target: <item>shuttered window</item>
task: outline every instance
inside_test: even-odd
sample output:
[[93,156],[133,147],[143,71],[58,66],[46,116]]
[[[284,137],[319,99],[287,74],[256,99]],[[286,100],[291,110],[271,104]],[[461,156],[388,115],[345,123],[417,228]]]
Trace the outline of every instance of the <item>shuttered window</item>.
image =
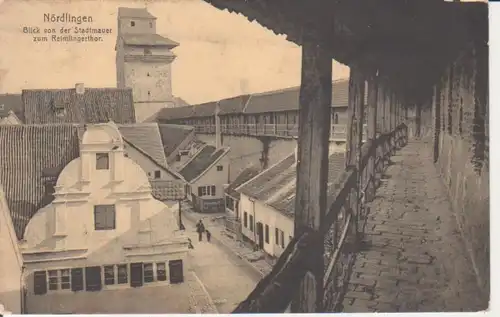
[[143,284],[143,264],[141,263],[131,263],[130,266],[130,285],[133,287],[141,287]]
[[94,208],[94,214],[95,230],[113,230],[116,228],[115,219],[116,215],[115,210],[115,205],[95,205]]
[[47,293],[47,276],[46,271],[36,271],[38,272],[34,272],[34,294],[37,295],[42,295]]
[[153,264],[151,263],[144,263],[144,281],[145,283],[149,283],[154,282],[154,275]]
[[266,223],[265,228],[265,242],[269,244],[269,227]]
[[60,270],[61,276],[61,289],[65,290],[71,288],[71,281],[70,270],[68,269],[62,269],[64,270]]
[[85,270],[86,290],[89,291],[100,291],[102,288],[101,271],[101,267],[95,266],[97,267],[86,267]]
[[104,266],[104,279],[105,285],[111,285],[115,284],[115,273],[114,266],[112,265],[108,266]]
[[119,265],[117,266],[118,276],[118,284],[124,284],[128,283],[128,272],[127,265],[125,264],[123,265]]
[[74,268],[76,269],[71,269],[71,287],[72,291],[80,291],[84,289],[83,270],[82,268]]
[[59,286],[59,275],[57,270],[50,270],[48,271],[49,281],[49,290],[58,290]]
[[181,260],[172,260],[170,261],[169,262],[169,273],[170,281],[172,284],[176,284],[181,283],[184,281],[183,272],[183,261]]

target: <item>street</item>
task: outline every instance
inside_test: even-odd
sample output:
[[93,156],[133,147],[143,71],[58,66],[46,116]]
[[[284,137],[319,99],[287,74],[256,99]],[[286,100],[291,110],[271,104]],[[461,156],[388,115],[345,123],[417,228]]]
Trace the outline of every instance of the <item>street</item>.
[[[198,235],[195,231],[194,223],[184,218],[183,221],[186,228],[186,232],[192,240],[194,248],[191,252],[191,268],[204,285],[208,293],[212,299],[219,313],[229,313],[243,300],[247,297],[261,278],[259,274],[245,262],[232,253],[220,246],[220,244],[212,238],[211,242],[207,242],[205,233],[203,236],[203,241],[198,242]],[[210,223],[205,222],[205,227],[211,231]]]

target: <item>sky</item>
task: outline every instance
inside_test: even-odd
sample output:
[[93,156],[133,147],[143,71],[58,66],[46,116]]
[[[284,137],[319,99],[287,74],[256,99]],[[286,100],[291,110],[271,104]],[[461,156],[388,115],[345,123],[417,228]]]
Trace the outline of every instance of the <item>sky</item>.
[[[20,93],[22,89],[69,88],[80,82],[89,87],[116,87],[115,63],[116,17],[118,7],[147,7],[150,12],[157,17],[157,32],[181,44],[173,50],[177,57],[172,66],[173,94],[191,103],[210,101],[246,93],[253,93],[300,85],[301,49],[283,36],[276,35],[256,22],[249,22],[244,16],[219,10],[200,0],[128,1],[106,0],[0,0],[0,87],[0,93]],[[49,26],[43,22],[43,13],[86,15],[93,16],[92,28],[113,28],[113,33],[106,36],[102,43],[79,43],[33,42],[32,35],[22,33],[22,27],[40,27]],[[347,78],[349,73],[348,67],[334,62],[332,79]],[[52,27],[59,27],[64,25],[55,23]]]

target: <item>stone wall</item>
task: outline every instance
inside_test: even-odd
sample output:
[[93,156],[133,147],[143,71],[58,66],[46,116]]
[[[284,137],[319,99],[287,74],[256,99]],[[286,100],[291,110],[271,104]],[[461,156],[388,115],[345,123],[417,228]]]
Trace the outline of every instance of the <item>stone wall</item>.
[[483,43],[465,51],[444,73],[439,82],[434,88],[433,96],[430,106],[422,104],[420,114],[421,125],[414,124],[416,130],[420,129],[420,138],[432,138],[431,146],[433,147],[435,163],[444,183],[448,190],[449,196],[455,212],[459,229],[464,241],[473,268],[478,278],[478,282],[488,299],[490,274],[489,241],[489,178],[488,87],[488,45]]

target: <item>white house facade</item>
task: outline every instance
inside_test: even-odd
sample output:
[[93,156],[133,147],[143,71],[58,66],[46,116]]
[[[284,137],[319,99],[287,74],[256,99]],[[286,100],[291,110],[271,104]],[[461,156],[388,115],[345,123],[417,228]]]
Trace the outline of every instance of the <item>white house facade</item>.
[[23,265],[22,256],[18,247],[16,233],[15,233],[9,210],[2,187],[0,185],[0,305],[3,305],[4,310],[15,314],[19,314],[23,313],[23,300],[24,298],[22,290],[23,278]]
[[188,238],[178,230],[178,209],[176,204],[168,205],[153,198],[147,174],[139,165],[125,155],[124,141],[117,126],[112,123],[89,125],[83,135],[80,150],[80,156],[67,164],[59,175],[54,190],[54,200],[48,205],[37,211],[27,225],[21,247],[27,274],[27,313],[93,313],[98,312],[115,313],[124,312],[125,295],[138,299],[143,296],[146,288],[167,286],[175,295],[175,285],[184,283],[184,273],[188,266]]

